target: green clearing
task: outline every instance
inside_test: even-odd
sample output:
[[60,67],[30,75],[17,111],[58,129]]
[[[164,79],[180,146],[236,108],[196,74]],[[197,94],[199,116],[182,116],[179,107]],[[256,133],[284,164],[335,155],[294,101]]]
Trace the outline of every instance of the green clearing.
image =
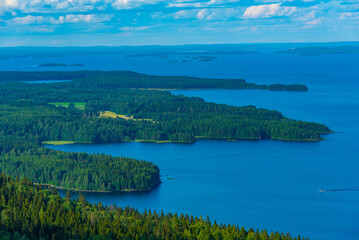
[[101,111],[99,117],[103,117],[107,118],[105,117],[112,118],[122,118],[126,120],[134,120],[133,116],[129,116],[120,114],[117,114],[113,112],[109,111]]
[[42,144],[49,145],[63,145],[74,144],[77,142],[71,141],[46,141],[42,142]]
[[153,119],[136,119],[132,116],[125,115],[121,114],[117,114],[113,112],[109,111],[102,111],[101,110],[99,118],[100,117],[101,118],[121,118],[126,120],[139,121],[149,121],[155,123],[157,122],[153,121]]
[[[48,104],[55,105],[57,107],[64,107],[68,108],[68,107],[70,103],[71,102],[52,102],[54,103],[50,103]],[[74,106],[77,108],[81,110],[84,110],[86,103],[84,102],[76,102],[75,101]]]

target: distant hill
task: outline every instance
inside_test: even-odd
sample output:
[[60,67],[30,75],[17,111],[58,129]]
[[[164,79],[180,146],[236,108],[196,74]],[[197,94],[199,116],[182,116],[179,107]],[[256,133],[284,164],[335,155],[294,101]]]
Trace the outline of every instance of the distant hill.
[[274,52],[278,51],[282,53],[295,49],[310,48],[320,49],[337,48],[359,47],[359,42],[332,42],[328,43],[251,43],[229,44],[202,44],[180,45],[165,46],[159,45],[137,46],[102,46],[82,47],[78,46],[56,47],[47,47],[43,46],[39,47],[24,46],[20,47],[0,47],[0,58],[44,57],[59,57],[69,55],[109,55],[124,54],[127,56],[164,56],[170,54],[193,55],[191,56],[206,55],[239,54],[254,54],[264,52]]

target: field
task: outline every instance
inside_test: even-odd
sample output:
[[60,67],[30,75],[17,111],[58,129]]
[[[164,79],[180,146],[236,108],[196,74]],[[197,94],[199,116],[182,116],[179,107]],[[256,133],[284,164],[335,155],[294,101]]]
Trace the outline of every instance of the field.
[[113,113],[115,112],[107,111],[103,111],[100,113],[100,117],[102,117],[107,118],[105,117],[114,118],[122,118],[126,120],[139,121],[150,121],[154,123],[156,123],[156,122],[152,120],[154,119],[136,119],[132,116],[125,115],[119,114]]
[[124,115],[113,113],[115,112],[107,111],[103,111],[100,113],[100,117],[118,118],[122,118],[126,120],[134,120],[133,116]]

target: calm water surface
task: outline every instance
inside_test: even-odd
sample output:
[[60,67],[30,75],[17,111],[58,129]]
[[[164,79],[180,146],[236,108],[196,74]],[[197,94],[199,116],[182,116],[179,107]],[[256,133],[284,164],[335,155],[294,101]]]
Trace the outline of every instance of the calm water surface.
[[[171,63],[166,59],[152,57],[130,58],[123,56],[70,56],[62,58],[12,59],[0,60],[0,70],[40,70],[36,65],[47,62],[73,63],[78,62],[86,65],[81,69],[118,70],[129,70],[158,75],[184,75],[227,78],[245,78],[248,82],[265,83],[302,83],[308,85],[310,92],[274,92],[255,90],[228,90],[174,91],[173,94],[202,97],[207,101],[234,105],[238,106],[247,105],[279,110],[287,117],[324,123],[337,133],[323,136],[325,141],[310,143],[285,142],[268,140],[231,142],[211,140],[201,140],[194,144],[123,143],[113,144],[51,146],[51,148],[69,151],[110,154],[116,156],[125,156],[152,161],[160,166],[163,183],[151,192],[104,194],[86,194],[86,198],[92,202],[115,203],[120,206],[132,206],[141,210],[148,209],[191,214],[204,216],[209,215],[210,219],[247,227],[264,228],[308,236],[314,239],[327,239],[332,240],[343,239],[352,240],[359,239],[359,191],[330,191],[319,194],[319,190],[346,189],[359,186],[359,67],[359,55],[299,56],[267,54],[219,56],[218,60],[211,62]],[[169,56],[174,59],[179,56]]]
[[32,84],[46,84],[57,83],[66,82],[70,82],[73,80],[40,80],[38,81],[24,81],[25,83]]

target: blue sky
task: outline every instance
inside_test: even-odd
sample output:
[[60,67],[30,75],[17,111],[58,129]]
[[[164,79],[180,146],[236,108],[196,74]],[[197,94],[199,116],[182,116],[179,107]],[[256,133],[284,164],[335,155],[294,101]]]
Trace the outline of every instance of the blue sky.
[[319,42],[342,41],[359,41],[359,0],[341,0],[337,1],[321,0],[203,0],[199,1],[185,0],[37,0],[0,0],[0,46],[39,45],[55,46],[76,45],[88,46],[95,45],[161,45],[224,43],[290,42]]

